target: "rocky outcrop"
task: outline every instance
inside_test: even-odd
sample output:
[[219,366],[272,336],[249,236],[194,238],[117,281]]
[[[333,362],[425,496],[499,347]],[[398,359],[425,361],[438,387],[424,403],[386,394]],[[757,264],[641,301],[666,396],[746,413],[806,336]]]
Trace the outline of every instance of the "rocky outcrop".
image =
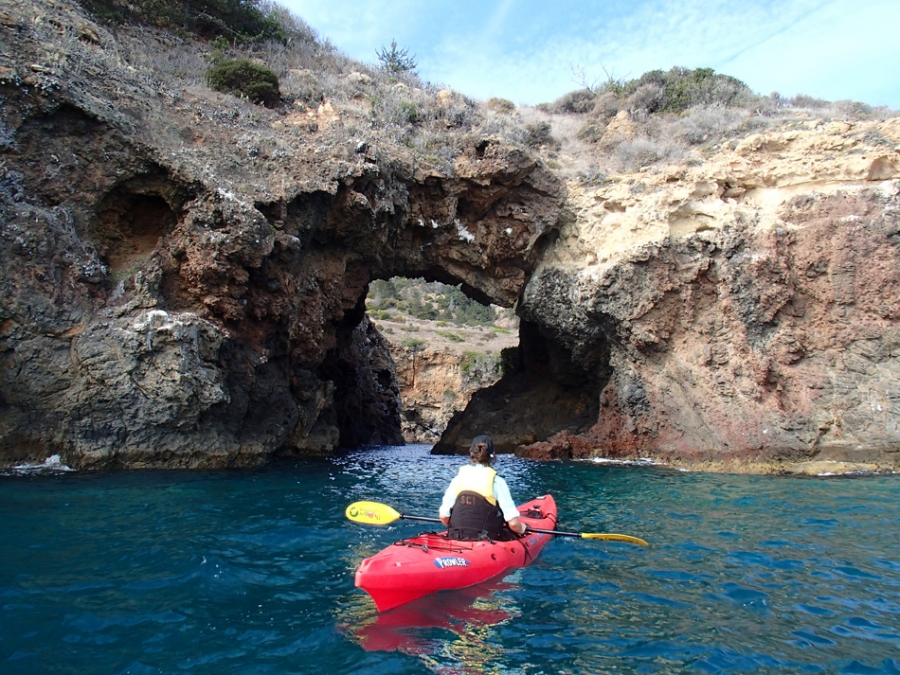
[[[528,154],[493,139],[472,138],[449,173],[412,158],[401,146],[347,137],[337,124],[303,134],[284,122],[285,111],[264,109],[214,92],[174,92],[122,60],[117,39],[71,6],[38,2],[15,7],[4,23],[7,50],[0,72],[2,144],[0,154],[0,460],[40,460],[55,453],[74,467],[157,466],[223,466],[253,464],[276,453],[325,453],[339,447],[400,441],[399,388],[385,343],[364,317],[364,300],[370,280],[404,274],[459,284],[473,297],[509,307],[516,301],[545,242],[553,236],[566,189]],[[43,33],[71,25],[92,25],[99,41],[71,47],[91,52],[60,67],[44,62]],[[52,25],[37,16],[54,15]]]
[[559,433],[585,432],[596,422],[598,409],[596,378],[604,368],[597,365],[592,369],[583,362],[573,359],[572,353],[558,343],[543,336],[536,324],[523,321],[520,325],[520,344],[506,365],[506,372],[499,382],[475,393],[466,409],[451,418],[444,433],[431,451],[435,454],[467,454],[472,438],[485,433],[491,435],[497,452],[513,452]]
[[869,468],[897,468],[900,433],[900,185],[900,125],[896,119],[886,123],[804,124],[785,132],[753,136],[700,166],[667,172],[634,174],[592,190],[570,185],[569,214],[555,249],[544,257],[523,295],[519,313],[589,370],[598,369],[594,382],[601,408],[595,426],[584,434],[564,433],[518,450],[535,457],[647,456],[690,466],[760,471],[787,470],[808,460],[853,461],[859,456]]
[[[465,354],[459,351],[428,349],[411,349],[396,344],[392,351],[400,387],[401,403],[401,428],[404,440],[409,443],[436,443],[454,414],[466,407],[473,394],[483,388],[494,384],[499,378],[499,372],[493,368],[479,368],[474,354]],[[495,359],[488,359],[490,367],[495,364]]]

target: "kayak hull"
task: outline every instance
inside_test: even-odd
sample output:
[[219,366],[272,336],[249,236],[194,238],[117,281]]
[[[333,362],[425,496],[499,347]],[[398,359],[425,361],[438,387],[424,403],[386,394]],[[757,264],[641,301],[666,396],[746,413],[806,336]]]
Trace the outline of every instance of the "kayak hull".
[[[355,585],[364,590],[372,597],[379,611],[386,611],[438,591],[464,588],[486,581],[508,570],[524,566],[532,562],[552,535],[528,531],[524,537],[511,541],[464,541],[449,539],[447,532],[437,533],[425,533],[397,542],[361,563],[355,574]],[[521,518],[531,528],[556,529],[557,508],[553,496],[545,495],[519,506]]]

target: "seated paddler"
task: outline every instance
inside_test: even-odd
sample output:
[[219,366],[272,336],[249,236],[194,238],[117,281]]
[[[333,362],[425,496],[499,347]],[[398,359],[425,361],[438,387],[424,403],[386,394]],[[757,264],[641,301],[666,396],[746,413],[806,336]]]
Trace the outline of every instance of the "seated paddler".
[[465,540],[489,539],[494,540],[509,540],[523,534],[528,527],[520,519],[520,515],[512,499],[507,482],[490,466],[494,456],[493,440],[488,435],[479,435],[473,439],[470,449],[470,463],[460,468],[445,492],[439,512],[441,522],[448,527],[450,538]]

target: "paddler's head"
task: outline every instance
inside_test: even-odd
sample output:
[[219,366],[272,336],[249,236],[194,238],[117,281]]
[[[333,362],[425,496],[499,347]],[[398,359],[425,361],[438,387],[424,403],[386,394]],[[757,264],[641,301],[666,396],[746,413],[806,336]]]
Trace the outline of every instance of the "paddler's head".
[[474,438],[470,447],[470,458],[473,462],[487,466],[489,467],[494,456],[494,446],[491,437],[487,435],[479,435]]

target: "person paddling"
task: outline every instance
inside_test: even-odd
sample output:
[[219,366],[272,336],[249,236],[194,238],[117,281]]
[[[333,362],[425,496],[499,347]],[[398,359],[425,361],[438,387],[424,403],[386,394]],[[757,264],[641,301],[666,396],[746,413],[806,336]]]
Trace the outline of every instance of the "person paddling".
[[486,538],[496,540],[508,540],[525,533],[527,526],[519,519],[520,515],[512,499],[507,482],[490,466],[494,455],[493,440],[487,435],[479,435],[473,439],[469,452],[471,464],[461,467],[445,491],[439,512],[441,522],[448,527],[451,539],[474,540]]

